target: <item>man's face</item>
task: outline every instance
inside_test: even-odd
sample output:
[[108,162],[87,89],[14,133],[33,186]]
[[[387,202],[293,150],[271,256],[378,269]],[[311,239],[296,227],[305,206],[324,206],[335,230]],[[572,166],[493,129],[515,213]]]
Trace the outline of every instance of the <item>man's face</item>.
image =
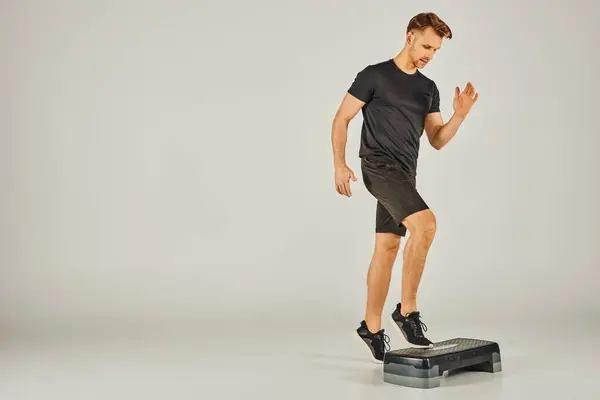
[[431,61],[435,53],[441,46],[443,38],[437,34],[435,30],[431,27],[428,27],[424,30],[409,33],[409,37],[412,41],[410,42],[409,53],[411,60],[416,68],[423,68]]

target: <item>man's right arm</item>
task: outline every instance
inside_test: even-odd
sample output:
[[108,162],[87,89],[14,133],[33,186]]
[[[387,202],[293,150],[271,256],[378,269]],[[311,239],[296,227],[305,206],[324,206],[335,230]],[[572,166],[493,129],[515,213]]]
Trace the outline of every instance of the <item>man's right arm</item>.
[[334,117],[332,129],[332,141],[334,160],[334,166],[346,166],[345,155],[345,149],[347,141],[347,132],[349,123],[358,113],[361,110],[365,103],[348,93],[346,93]]
[[353,171],[346,165],[346,148],[348,127],[350,122],[359,112],[365,103],[349,93],[346,93],[335,115],[332,126],[332,139],[333,157],[335,172],[335,178],[336,190],[341,194],[349,197],[352,195],[349,182],[350,179],[357,181]]

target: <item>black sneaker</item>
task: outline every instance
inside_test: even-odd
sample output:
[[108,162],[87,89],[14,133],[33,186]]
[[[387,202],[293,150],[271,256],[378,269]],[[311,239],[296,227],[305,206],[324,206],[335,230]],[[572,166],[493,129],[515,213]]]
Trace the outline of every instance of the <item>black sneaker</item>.
[[392,314],[392,318],[399,328],[405,338],[413,347],[420,348],[429,348],[433,346],[433,343],[425,337],[423,332],[428,330],[426,326],[421,320],[419,311],[409,313],[409,315],[405,317],[401,314],[400,310],[401,304],[399,303]]
[[373,361],[377,363],[383,363],[385,352],[390,350],[389,341],[389,336],[385,334],[384,328],[380,330],[376,333],[371,333],[367,327],[366,322],[363,320],[357,330],[357,334],[368,347],[371,352],[373,357]]

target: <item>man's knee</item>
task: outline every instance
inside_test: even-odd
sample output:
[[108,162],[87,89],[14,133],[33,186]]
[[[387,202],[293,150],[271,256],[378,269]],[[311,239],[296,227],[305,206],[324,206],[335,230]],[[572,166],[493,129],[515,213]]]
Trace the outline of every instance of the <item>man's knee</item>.
[[392,253],[397,253],[400,247],[400,236],[393,233],[378,232],[376,236],[376,250],[381,252]]
[[437,223],[435,215],[430,209],[426,209],[413,214],[407,217],[403,222],[412,236],[419,236],[431,240],[435,235],[437,227]]
[[437,222],[434,214],[430,212],[430,216],[425,219],[421,225],[420,229],[425,236],[434,236],[436,232],[437,226]]

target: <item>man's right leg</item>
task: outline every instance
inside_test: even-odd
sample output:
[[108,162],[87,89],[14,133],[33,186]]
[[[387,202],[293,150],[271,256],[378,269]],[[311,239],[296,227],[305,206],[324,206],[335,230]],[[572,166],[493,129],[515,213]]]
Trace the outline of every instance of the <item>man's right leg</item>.
[[376,234],[375,247],[367,275],[367,300],[364,320],[360,324],[357,333],[368,346],[377,362],[382,362],[385,352],[389,350],[389,338],[382,328],[382,313],[389,289],[393,267],[400,247],[401,236],[406,235],[406,228],[397,226],[391,216],[380,202],[377,203],[375,228]]
[[388,294],[392,273],[393,266],[399,250],[401,237],[391,232],[377,232],[375,248],[367,275],[367,301],[365,315],[365,321],[369,330],[374,333],[380,330],[382,326],[382,315],[385,302]]

